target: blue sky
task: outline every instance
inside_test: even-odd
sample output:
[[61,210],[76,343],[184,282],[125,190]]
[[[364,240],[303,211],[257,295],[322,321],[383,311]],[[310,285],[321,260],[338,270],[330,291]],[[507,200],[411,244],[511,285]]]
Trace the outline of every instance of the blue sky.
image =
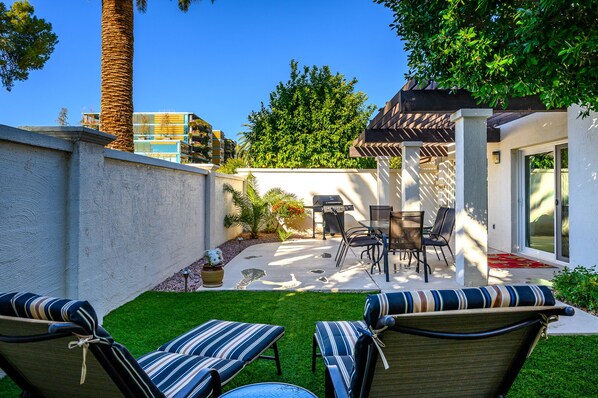
[[[193,3],[188,13],[178,11],[176,0],[148,0],[147,13],[135,13],[134,111],[182,111],[195,113],[232,138],[242,131],[251,110],[258,110],[262,101],[266,103],[277,82],[289,80],[290,59],[296,59],[301,65],[329,65],[333,71],[358,79],[357,89],[368,94],[368,102],[381,108],[402,86],[407,68],[402,43],[388,26],[392,21],[391,11],[369,0],[216,0],[213,5],[209,0]],[[69,124],[78,125],[82,112],[100,111],[101,0],[30,0],[37,16],[51,22],[60,41],[50,59],[42,70],[32,71],[27,81],[17,82],[10,93],[0,86],[0,123],[12,126],[29,125],[55,125],[61,107],[68,108]]]

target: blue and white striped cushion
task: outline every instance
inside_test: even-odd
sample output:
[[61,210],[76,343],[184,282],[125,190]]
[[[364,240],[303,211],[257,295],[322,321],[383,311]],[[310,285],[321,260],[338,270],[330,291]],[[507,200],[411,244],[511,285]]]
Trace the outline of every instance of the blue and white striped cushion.
[[154,351],[138,358],[138,362],[157,387],[162,391],[166,397],[208,397],[211,393],[210,376],[198,377],[198,372],[207,368],[217,370],[221,377],[221,382],[223,386],[244,368],[244,363],[240,361],[204,357],[195,355],[191,356],[160,351]]
[[337,366],[339,370],[341,375],[347,391],[349,391],[351,386],[351,379],[353,372],[355,362],[354,361],[354,357],[351,355],[344,355],[340,356],[329,356],[323,357],[326,366]]
[[0,295],[0,311],[2,311],[2,315],[15,316],[32,319],[46,320],[60,322],[70,322],[82,327],[88,333],[93,334],[98,324],[97,316],[92,306],[86,301],[70,300],[51,297],[41,296],[31,293],[12,293]]
[[356,328],[368,329],[363,321],[324,321],[316,323],[316,339],[322,356],[334,356],[353,355],[355,343],[361,334]]
[[364,314],[364,319],[367,324],[375,327],[380,317],[387,315],[396,315],[410,313],[501,307],[540,306],[555,306],[555,300],[549,288],[545,286],[527,285],[514,286],[502,285],[493,285],[484,287],[443,290],[432,290],[408,291],[371,295],[367,296]]
[[211,320],[161,346],[157,350],[190,355],[197,355],[217,358],[239,360],[249,364],[277,340],[284,335],[284,328],[280,326],[213,320]]

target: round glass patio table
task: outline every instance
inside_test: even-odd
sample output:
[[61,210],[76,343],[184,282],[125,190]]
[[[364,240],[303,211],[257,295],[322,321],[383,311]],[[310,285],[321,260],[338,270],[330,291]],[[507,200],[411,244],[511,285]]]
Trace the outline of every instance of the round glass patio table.
[[317,396],[311,392],[301,387],[295,385],[275,382],[266,382],[262,383],[258,383],[242,386],[229,391],[221,395],[221,397],[232,398],[254,398],[258,397],[267,398],[288,397],[305,398],[317,398]]

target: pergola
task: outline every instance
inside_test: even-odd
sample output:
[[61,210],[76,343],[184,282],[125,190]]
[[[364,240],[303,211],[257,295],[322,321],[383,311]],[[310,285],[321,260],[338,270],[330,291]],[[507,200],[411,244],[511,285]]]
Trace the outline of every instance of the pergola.
[[[403,210],[420,210],[420,163],[427,162],[434,158],[455,157],[455,208],[457,216],[455,230],[456,261],[457,281],[464,286],[477,286],[486,285],[488,280],[487,251],[487,215],[488,203],[487,180],[487,142],[500,142],[500,126],[536,112],[547,112],[545,105],[535,96],[508,99],[507,105],[492,106],[478,103],[465,89],[441,89],[434,81],[422,86],[410,80],[377,114],[362,133],[355,139],[350,149],[350,157],[376,157],[378,180],[378,204],[388,204],[390,197],[390,157],[402,156],[402,173],[401,197]],[[566,112],[566,109],[554,109],[550,111]]]

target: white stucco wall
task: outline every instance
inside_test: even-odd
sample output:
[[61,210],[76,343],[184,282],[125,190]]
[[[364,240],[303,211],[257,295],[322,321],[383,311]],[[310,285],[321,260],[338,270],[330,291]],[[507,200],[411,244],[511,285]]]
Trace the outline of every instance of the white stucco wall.
[[169,168],[168,162],[163,162],[164,168],[138,163],[146,158],[136,155],[126,154],[128,161],[113,158],[116,154],[122,159],[123,154],[108,150],[104,168],[104,179],[102,227],[104,274],[102,291],[94,293],[102,295],[95,300],[104,302],[108,311],[140,294],[201,257],[204,251],[204,206],[205,174],[200,170],[186,171]]
[[[517,251],[517,241],[516,230],[519,204],[517,200],[518,169],[516,161],[518,150],[528,147],[562,140],[567,138],[567,115],[563,113],[536,113],[501,126],[501,142],[488,144],[488,246],[506,252]],[[492,151],[500,151],[501,160],[499,165],[492,162]]]
[[575,106],[569,108],[567,114],[567,123],[569,134],[569,159],[570,215],[570,267],[580,265],[590,267],[598,264],[598,235],[595,230],[598,223],[598,211],[596,211],[596,204],[598,196],[598,113],[591,113],[589,117],[583,119],[578,117],[579,107]]
[[216,173],[215,177],[215,195],[216,199],[214,205],[214,212],[216,213],[214,219],[215,225],[211,227],[213,228],[215,245],[217,246],[227,241],[236,237],[242,233],[242,227],[238,226],[234,226],[229,228],[224,228],[224,217],[228,214],[235,212],[230,195],[225,195],[223,189],[224,184],[228,182],[235,190],[243,192],[245,178],[238,176],[219,173]]
[[73,145],[65,141],[15,129],[0,125],[0,293],[18,290],[37,292],[44,295],[63,296],[66,291],[65,283],[66,249],[66,206],[68,161]]
[[[376,170],[338,169],[238,169],[239,174],[245,176],[250,172],[256,177],[260,192],[263,193],[272,188],[279,187],[286,191],[296,194],[298,198],[303,200],[304,205],[311,205],[313,196],[317,194],[330,195],[340,195],[344,203],[354,205],[355,211],[345,212],[345,222],[349,228],[358,225],[357,221],[369,218],[369,205],[376,204],[377,184]],[[422,170],[420,194],[422,199],[422,205],[428,225],[432,223],[438,207],[438,197],[436,184],[437,172],[435,167],[422,165]],[[400,170],[391,170],[390,177],[390,203],[396,211],[401,209],[401,185]],[[304,227],[311,229],[312,223],[311,215],[304,220]],[[319,221],[319,215],[315,219]]]
[[43,134],[0,125],[0,291],[30,291],[38,294],[89,300],[101,319],[106,313],[154,286],[202,256],[205,249],[205,189],[208,171],[137,155],[104,149],[103,145],[111,136],[91,130],[73,127],[51,128]]

